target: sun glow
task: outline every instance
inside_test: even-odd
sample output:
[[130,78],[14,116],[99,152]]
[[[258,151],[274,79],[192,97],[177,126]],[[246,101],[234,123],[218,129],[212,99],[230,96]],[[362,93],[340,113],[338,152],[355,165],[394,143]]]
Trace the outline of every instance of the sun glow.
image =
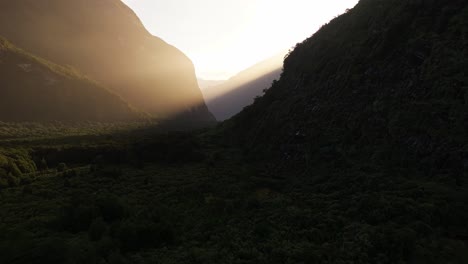
[[198,77],[205,79],[225,79],[254,64],[293,46],[297,43],[312,35],[319,27],[356,4],[359,0],[330,0],[326,1],[304,0],[199,0],[174,0],[170,1],[146,0],[123,0],[136,12],[150,32],[180,49],[190,57],[195,65]]

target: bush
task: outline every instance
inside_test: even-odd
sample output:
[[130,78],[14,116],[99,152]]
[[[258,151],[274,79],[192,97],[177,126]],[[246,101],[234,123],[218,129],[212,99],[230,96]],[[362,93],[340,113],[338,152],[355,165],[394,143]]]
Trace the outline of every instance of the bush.
[[9,185],[8,181],[7,176],[0,176],[0,190],[1,188],[5,188],[9,187]]
[[96,172],[97,172],[97,175],[108,178],[118,178],[122,176],[123,174],[123,173],[122,169],[113,167],[105,167],[100,169],[98,168]]
[[6,167],[4,166],[8,165],[8,158],[2,154],[0,154],[0,167]]
[[36,172],[37,169],[36,165],[29,157],[28,157],[19,156],[15,157],[15,162],[19,170],[23,173],[32,173]]
[[8,165],[10,171],[12,175],[16,177],[20,177],[22,174],[21,170],[18,167],[14,162],[10,161]]
[[59,222],[63,229],[74,233],[88,230],[91,224],[99,215],[99,209],[94,204],[81,200],[75,200],[70,203],[62,208],[61,213],[59,218]]
[[64,163],[59,163],[57,167],[57,171],[59,172],[63,172],[67,170],[67,165]]
[[107,228],[107,226],[105,222],[104,222],[102,218],[96,218],[90,226],[89,230],[88,231],[88,236],[91,241],[97,241],[101,240],[101,239],[106,232]]
[[100,210],[101,214],[103,218],[106,222],[112,222],[117,221],[121,219],[125,216],[125,208],[124,206],[118,197],[111,195],[106,195],[101,197],[97,199],[97,204]]
[[118,231],[118,235],[117,236],[121,244],[121,249],[125,252],[132,251],[136,251],[143,248],[154,247],[159,247],[170,244],[174,242],[174,233],[172,229],[169,225],[162,223],[156,223],[149,221],[138,219],[131,219],[133,220],[128,220],[122,223]]
[[38,170],[46,170],[48,169],[48,165],[46,160],[47,159],[43,158],[41,159],[36,162],[35,162],[36,164],[36,168],[37,166]]
[[79,172],[74,169],[70,170],[68,170],[63,173],[63,176],[66,178],[70,178],[77,177],[79,174]]
[[118,252],[112,251],[114,252],[111,252],[108,258],[108,263],[111,264],[123,264],[128,263],[124,260],[126,259]]
[[34,177],[29,175],[22,175],[19,179],[21,185],[26,185],[30,184],[34,181]]
[[6,178],[9,187],[14,187],[19,185],[20,183],[20,179],[14,176],[13,176],[10,172]]
[[4,243],[0,242],[0,263],[21,263],[40,264],[44,263],[51,264],[59,264],[67,262],[68,252],[68,247],[64,240],[57,238],[49,238],[40,240],[36,239],[32,239],[31,235],[22,233],[18,234],[13,237],[8,237],[8,243]]
[[33,187],[32,189],[31,185],[26,185],[28,186],[24,186],[22,192],[24,194],[30,195],[33,194]]

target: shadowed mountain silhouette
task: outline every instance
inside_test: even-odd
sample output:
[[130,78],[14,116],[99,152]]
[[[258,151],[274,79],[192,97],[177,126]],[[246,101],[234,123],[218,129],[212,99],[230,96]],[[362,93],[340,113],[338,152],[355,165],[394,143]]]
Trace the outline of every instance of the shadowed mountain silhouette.
[[202,89],[203,94],[207,105],[210,110],[215,116],[218,121],[222,121],[228,119],[241,111],[244,107],[253,103],[255,97],[262,95],[264,90],[270,86],[274,80],[278,79],[282,71],[282,66],[285,53],[280,53],[280,54],[265,60],[243,71],[221,84],[214,86],[210,86]]
[[83,121],[87,120],[98,121],[121,121],[135,119],[141,115],[134,110],[119,96],[81,75],[76,70],[60,66],[20,50],[4,39],[0,37],[0,121],[50,121],[54,120],[69,121]]
[[119,0],[52,0],[48,1],[26,0],[0,0],[0,34],[17,46],[34,54],[61,65],[70,65],[117,93],[134,106],[157,117],[165,118],[174,115],[186,115],[191,119],[207,123],[215,120],[206,107],[197,84],[193,64],[182,52],[158,38],[149,34],[133,11]]
[[[467,26],[468,2],[460,0],[442,1],[383,1],[361,0],[356,7],[329,22],[310,38],[299,44],[285,60],[282,76],[267,92],[252,105],[233,118],[229,125],[234,128],[231,132],[246,146],[259,157],[261,153],[282,159],[287,155],[289,161],[294,160],[291,156],[309,165],[325,162],[320,158],[332,162],[343,161],[395,168],[401,166],[411,166],[417,171],[424,171],[431,175],[437,172],[461,176],[468,163],[468,140],[466,127],[468,119],[468,81],[466,71],[468,67]],[[292,146],[296,146],[295,151],[285,151]]]

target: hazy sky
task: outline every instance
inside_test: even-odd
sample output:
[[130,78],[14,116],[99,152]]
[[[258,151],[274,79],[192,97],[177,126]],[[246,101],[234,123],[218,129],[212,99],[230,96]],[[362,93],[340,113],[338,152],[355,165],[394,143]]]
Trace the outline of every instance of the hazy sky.
[[123,0],[135,11],[150,32],[180,49],[190,57],[195,65],[198,77],[205,79],[225,79],[246,68],[260,61],[292,47],[311,35],[322,25],[356,4],[359,0],[209,0]]

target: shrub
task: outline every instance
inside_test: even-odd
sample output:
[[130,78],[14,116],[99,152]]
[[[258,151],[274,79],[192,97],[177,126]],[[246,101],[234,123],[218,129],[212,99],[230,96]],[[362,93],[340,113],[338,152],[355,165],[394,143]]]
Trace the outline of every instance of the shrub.
[[122,219],[125,215],[125,208],[124,206],[118,197],[111,195],[105,195],[97,199],[97,204],[100,210],[101,214],[103,218],[106,222],[113,222]]
[[13,187],[18,186],[20,182],[19,178],[18,178],[14,176],[13,176],[10,172],[6,178],[9,187]]
[[133,220],[128,220],[122,223],[118,231],[118,238],[121,244],[121,249],[125,252],[138,250],[142,248],[155,247],[159,247],[170,244],[174,242],[174,233],[172,229],[169,225],[162,223],[157,223],[145,220],[137,219],[131,219]]
[[67,165],[64,163],[59,163],[57,167],[57,171],[59,172],[63,172],[67,170]]
[[5,177],[0,177],[0,189],[9,187],[9,182],[8,184],[7,176],[3,176]]
[[88,203],[84,201],[75,200],[70,203],[62,208],[61,213],[59,218],[59,222],[62,228],[66,230],[74,233],[88,230],[91,224],[99,215],[99,209],[93,204]]
[[46,170],[48,169],[48,165],[46,160],[47,159],[43,158],[42,159],[36,162],[36,167],[40,170]]
[[77,177],[79,174],[79,172],[74,169],[70,170],[68,170],[63,173],[65,174],[63,174],[65,178],[70,178]]
[[113,167],[105,167],[103,168],[97,169],[96,171],[99,176],[110,178],[118,178],[122,176],[123,174],[123,173],[122,169]]
[[97,241],[101,240],[107,229],[107,225],[106,224],[103,220],[102,218],[96,218],[92,223],[88,231],[88,236],[91,241]]
[[8,158],[2,154],[0,154],[0,167],[6,167],[4,166],[8,165]]
[[34,181],[34,177],[29,175],[22,175],[19,179],[21,185],[26,185],[30,184]]
[[5,169],[1,168],[0,169],[0,178],[7,178],[5,177],[9,174],[8,173]]
[[128,263],[124,260],[126,259],[118,252],[115,251],[111,252],[108,258],[108,263],[111,264],[123,264]]
[[29,195],[33,193],[33,187],[32,189],[31,185],[26,185],[28,186],[24,186],[22,192],[23,194],[27,194]]
[[10,161],[8,165],[10,171],[12,175],[16,177],[20,177],[22,174],[21,170],[18,167],[14,162]]
[[37,169],[36,165],[33,161],[29,159],[29,157],[18,156],[15,158],[15,162],[19,170],[23,173],[34,173]]

